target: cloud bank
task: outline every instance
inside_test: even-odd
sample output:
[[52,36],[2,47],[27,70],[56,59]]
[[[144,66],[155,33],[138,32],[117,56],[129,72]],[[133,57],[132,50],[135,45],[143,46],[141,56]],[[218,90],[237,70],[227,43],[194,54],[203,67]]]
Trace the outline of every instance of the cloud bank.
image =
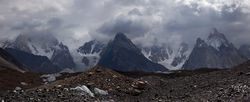
[[155,44],[166,44],[175,45],[184,41],[190,44],[194,43],[196,38],[199,37],[203,38],[207,37],[211,29],[215,27],[221,32],[225,34],[230,40],[238,46],[246,43],[250,44],[250,14],[250,0],[52,0],[0,0],[0,31],[1,39],[13,39],[19,34],[41,34],[54,36],[66,44],[72,49],[76,48],[83,44],[83,43],[92,39],[98,39],[104,41],[108,40],[118,32],[124,32],[136,43],[148,46]]

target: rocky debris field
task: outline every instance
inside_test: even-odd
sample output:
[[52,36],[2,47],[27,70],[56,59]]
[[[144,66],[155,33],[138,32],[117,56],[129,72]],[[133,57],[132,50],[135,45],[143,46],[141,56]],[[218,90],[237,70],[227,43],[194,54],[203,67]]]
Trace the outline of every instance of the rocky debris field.
[[[9,91],[1,95],[1,99],[3,100],[10,101],[26,101],[24,100],[33,101],[56,101],[54,100],[63,101],[83,101],[87,102],[92,101],[98,101],[96,102],[102,101],[106,102],[106,101],[110,102],[114,101],[118,97],[122,97],[126,95],[139,96],[137,95],[141,94],[146,86],[146,81],[141,81],[131,78],[125,76],[120,74],[119,73],[112,70],[99,67],[95,67],[86,72],[74,74],[71,77],[70,75],[65,73],[59,76],[58,77],[59,80],[37,87],[26,90],[21,90]],[[90,92],[94,94],[93,96],[88,93]],[[87,86],[85,87],[83,89],[83,86]],[[86,89],[90,91],[85,91],[87,90]]]
[[82,73],[66,74],[62,75],[54,82],[49,83],[45,85],[24,90],[8,91],[5,92],[0,95],[0,100],[11,101],[21,101],[25,102],[30,101],[71,101],[76,102],[80,101],[85,102],[173,102],[171,101],[184,102],[188,101],[195,102],[235,102],[244,101],[248,102],[250,99],[250,61],[245,63],[231,69],[218,70],[216,69],[204,69],[189,71],[174,71],[170,73],[158,73],[136,72],[119,72],[97,66],[87,71]]

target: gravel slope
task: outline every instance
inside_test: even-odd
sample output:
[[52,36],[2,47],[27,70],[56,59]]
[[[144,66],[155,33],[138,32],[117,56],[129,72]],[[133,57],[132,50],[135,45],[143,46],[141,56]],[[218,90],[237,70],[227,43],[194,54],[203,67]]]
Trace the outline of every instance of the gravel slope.
[[[188,102],[246,102],[250,100],[250,61],[245,63],[231,69],[218,70],[214,69],[203,69],[191,71],[177,71],[170,73],[157,73],[135,72],[117,72],[112,70],[99,67],[95,67],[86,72],[72,75],[73,76],[67,75],[67,77],[61,77],[61,79],[47,85],[44,85],[24,91],[12,92],[5,92],[0,98],[1,99],[13,101],[43,101],[79,101],[92,102],[96,101],[98,102],[105,101],[113,102],[111,101],[120,102]],[[82,94],[82,92],[71,90],[70,89],[80,85],[85,85],[93,92],[94,92],[93,88],[97,88],[108,91],[108,95],[101,95],[95,94],[95,97],[91,97],[86,94]]]

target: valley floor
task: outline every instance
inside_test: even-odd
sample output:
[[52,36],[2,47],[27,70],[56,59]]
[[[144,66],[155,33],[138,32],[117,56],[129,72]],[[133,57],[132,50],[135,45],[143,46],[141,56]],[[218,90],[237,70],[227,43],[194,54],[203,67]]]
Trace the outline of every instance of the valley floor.
[[[180,102],[185,102],[189,101],[194,102],[226,102],[233,101],[231,102],[250,101],[250,63],[249,61],[231,69],[218,70],[214,69],[203,69],[191,71],[175,71],[171,73],[158,73],[136,72],[118,72],[111,70],[99,67],[95,67],[86,72],[75,74],[64,74],[63,76],[59,77],[57,81],[44,85],[28,89],[24,91],[15,91],[17,92],[9,91],[1,92],[0,97],[1,100],[10,101],[25,101],[23,102],[32,101],[69,101],[73,102],[82,101],[89,102],[93,101],[118,102],[160,102],[171,102],[175,101]],[[74,87],[85,85],[92,91],[96,88],[108,91],[108,95],[94,94],[96,96],[92,97],[88,94],[84,94],[80,91],[72,90]]]

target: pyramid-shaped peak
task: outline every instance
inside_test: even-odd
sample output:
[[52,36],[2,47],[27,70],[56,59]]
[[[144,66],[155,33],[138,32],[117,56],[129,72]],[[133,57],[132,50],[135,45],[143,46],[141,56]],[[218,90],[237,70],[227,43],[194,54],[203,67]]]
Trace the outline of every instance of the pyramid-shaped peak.
[[118,32],[120,33],[117,33],[114,39],[128,39],[126,35],[124,33]]
[[212,29],[213,33],[218,33],[218,32],[217,28],[214,28]]
[[128,39],[124,33],[117,33],[113,41],[112,39],[107,46],[101,53],[101,58],[98,63],[98,65],[108,68],[114,69],[120,71],[147,71],[151,72],[160,71],[169,71],[164,66],[154,63],[149,60],[142,54],[140,49],[129,39]]

